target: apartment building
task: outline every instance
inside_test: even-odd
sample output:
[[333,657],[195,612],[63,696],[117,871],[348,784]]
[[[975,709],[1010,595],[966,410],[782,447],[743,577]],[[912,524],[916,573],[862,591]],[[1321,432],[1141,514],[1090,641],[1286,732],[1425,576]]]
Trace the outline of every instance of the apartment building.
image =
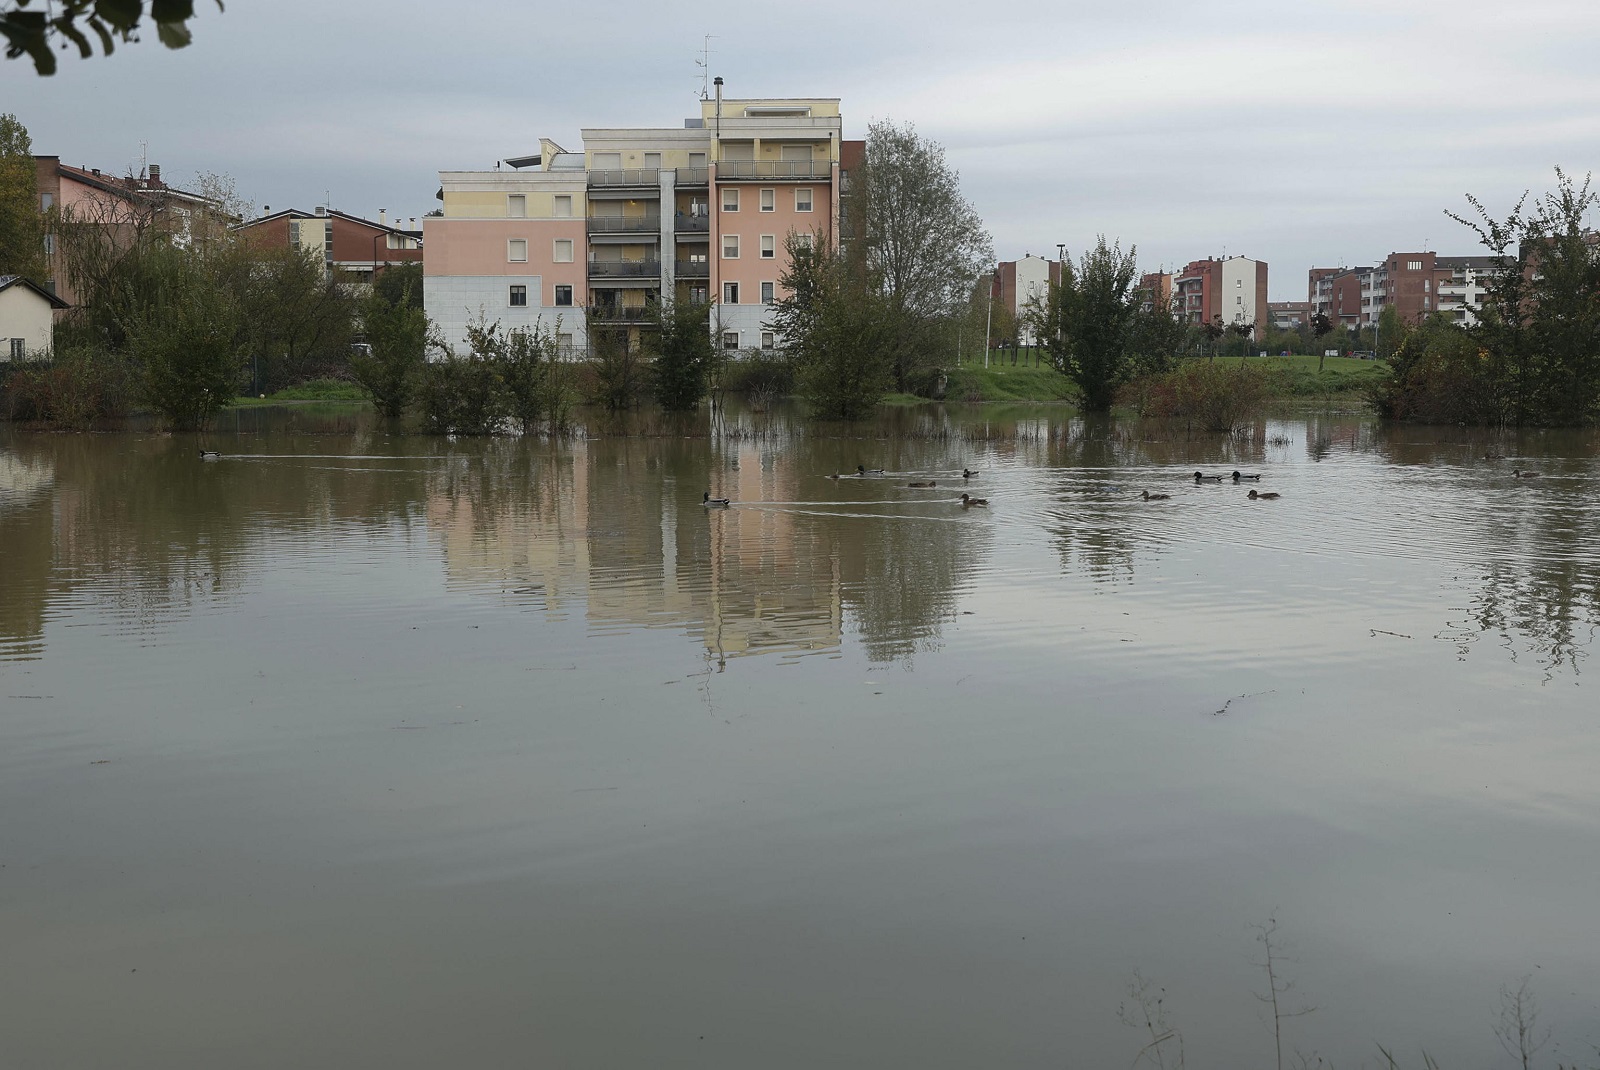
[[1432,252],[1391,252],[1380,265],[1338,269],[1312,268],[1307,281],[1312,312],[1321,312],[1345,327],[1375,324],[1385,307],[1393,306],[1404,323],[1415,324],[1435,312],[1444,312],[1458,323],[1469,325],[1476,322],[1495,263],[1491,256],[1442,257]]
[[1268,312],[1268,264],[1241,256],[1220,259],[1208,258],[1192,262],[1176,275],[1172,284],[1176,297],[1176,314],[1185,322],[1192,324],[1210,322],[1219,318],[1228,325],[1240,322],[1254,323],[1258,329],[1266,327]]
[[1336,324],[1348,327],[1365,325],[1375,321],[1378,309],[1374,302],[1381,302],[1382,270],[1369,265],[1350,268],[1312,268],[1309,283],[1311,314],[1323,314]]
[[1311,303],[1307,301],[1268,302],[1269,321],[1274,328],[1280,330],[1294,330],[1309,322],[1313,313]]
[[837,239],[841,196],[842,119],[837,98],[723,99],[720,78],[716,94],[679,128],[584,128],[581,151],[569,151],[546,137],[535,155],[506,159],[507,169],[440,172],[442,215],[424,219],[424,298],[428,313],[451,344],[464,344],[466,326],[481,317],[510,329],[542,324],[575,349],[588,345],[586,323],[616,327],[634,345],[662,297],[711,302],[717,344],[729,350],[773,347],[777,341],[767,323],[787,265],[787,240]]
[[1164,272],[1147,273],[1141,276],[1139,287],[1143,297],[1140,310],[1150,312],[1156,309],[1169,309],[1173,307],[1174,286],[1176,275],[1172,273]]
[[1035,333],[1028,322],[1028,312],[1037,304],[1043,304],[1051,282],[1059,284],[1061,273],[1061,263],[1028,253],[1019,261],[999,262],[993,277],[992,299],[1012,315],[1017,326],[1017,345],[1037,345]]
[[380,209],[378,221],[374,221],[319,205],[311,212],[293,209],[266,214],[238,225],[234,229],[261,248],[295,248],[323,263],[327,273],[338,272],[355,282],[371,282],[376,275],[388,267],[422,260],[422,233],[413,217],[408,227],[402,227],[399,218],[391,225],[385,209]]

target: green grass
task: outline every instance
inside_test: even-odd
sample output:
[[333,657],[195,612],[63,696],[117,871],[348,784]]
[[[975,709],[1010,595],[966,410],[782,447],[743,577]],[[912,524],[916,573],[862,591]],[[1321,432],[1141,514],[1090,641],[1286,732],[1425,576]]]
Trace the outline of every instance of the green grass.
[[[1340,357],[1291,356],[1266,358],[1266,363],[1283,369],[1284,381],[1278,392],[1283,396],[1292,397],[1321,396],[1331,394],[1359,395],[1388,373],[1389,368],[1386,362]],[[1324,369],[1318,373],[1319,360],[1324,364]]]
[[242,397],[236,399],[235,404],[241,406],[256,406],[280,404],[286,402],[324,401],[329,402],[363,402],[368,400],[366,393],[356,384],[341,380],[329,379],[318,379],[286,388],[264,398]]
[[1076,393],[1068,379],[1052,368],[997,363],[993,360],[987,370],[980,365],[966,364],[949,370],[946,401],[1061,403],[1072,401]]

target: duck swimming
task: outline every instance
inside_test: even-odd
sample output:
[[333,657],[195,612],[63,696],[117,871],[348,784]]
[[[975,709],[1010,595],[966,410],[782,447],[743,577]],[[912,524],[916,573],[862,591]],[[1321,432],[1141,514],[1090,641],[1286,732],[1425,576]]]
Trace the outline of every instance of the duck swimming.
[[912,482],[908,484],[908,487],[913,488],[932,488],[937,486],[936,481],[927,481],[923,482]]
[[709,507],[728,507],[731,501],[727,498],[713,498],[707,490],[703,495],[703,505]]
[[1220,482],[1225,478],[1220,475],[1204,475],[1199,470],[1193,473],[1193,478],[1196,483],[1207,482]]
[[198,450],[200,458],[204,460],[218,460],[221,456],[220,452],[216,451],[209,451],[202,448]]
[[880,468],[871,469],[867,469],[862,465],[858,465],[857,476],[884,474],[884,470]]
[[1260,473],[1254,474],[1243,474],[1236,470],[1231,474],[1232,482],[1238,483],[1242,481],[1260,481],[1261,477]]
[[1513,477],[1523,479],[1540,477],[1541,473],[1534,471],[1524,472],[1514,468]]
[[1146,501],[1167,500],[1171,497],[1169,494],[1162,493],[1152,494],[1147,490],[1142,493],[1142,499]]
[[1247,496],[1250,500],[1274,500],[1279,498],[1280,494],[1276,492],[1270,492],[1262,493],[1252,489]]
[[976,471],[964,468],[962,472],[962,478],[967,479],[978,477],[979,473]]
[[965,493],[960,496],[963,508],[978,507],[986,507],[989,503],[987,499],[972,497]]

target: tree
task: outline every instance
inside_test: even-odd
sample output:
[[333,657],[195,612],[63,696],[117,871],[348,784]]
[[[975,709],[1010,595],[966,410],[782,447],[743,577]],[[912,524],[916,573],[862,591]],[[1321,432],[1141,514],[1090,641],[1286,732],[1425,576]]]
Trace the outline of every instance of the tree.
[[789,264],[779,282],[789,294],[775,304],[770,325],[783,337],[785,349],[795,369],[800,392],[818,416],[854,420],[868,415],[876,406],[893,380],[892,350],[894,335],[891,298],[863,258],[839,252],[820,232],[805,239],[792,233],[786,243]]
[[1134,248],[1124,253],[1118,243],[1108,247],[1102,235],[1095,248],[1082,256],[1077,272],[1064,260],[1059,282],[1051,281],[1042,305],[1030,313],[1036,334],[1045,345],[1053,365],[1078,386],[1081,407],[1092,412],[1109,411],[1119,388],[1130,380],[1137,370],[1133,355],[1133,325],[1140,312],[1143,297],[1134,285],[1138,277]]
[[237,343],[238,309],[232,295],[219,284],[202,259],[169,245],[156,250],[148,277],[154,284],[126,325],[129,350],[141,372],[143,397],[176,431],[196,431],[206,426],[235,396],[239,367]]
[[357,381],[369,392],[379,413],[387,419],[397,419],[403,415],[412,398],[425,363],[430,332],[428,319],[423,311],[407,301],[393,306],[376,294],[370,294],[361,306],[361,318],[368,348],[352,356],[351,365]]
[[1334,325],[1331,319],[1324,313],[1319,311],[1311,317],[1310,326],[1314,341],[1317,346],[1319,359],[1318,370],[1320,374],[1324,369],[1326,353],[1326,347],[1322,343],[1323,338],[1334,330]]
[[1217,344],[1224,335],[1227,329],[1219,314],[1201,325],[1201,331],[1211,349],[1211,355],[1213,360],[1216,354]]
[[977,212],[961,194],[958,174],[947,164],[942,146],[919,136],[910,124],[900,127],[886,119],[869,125],[864,164],[856,176],[869,271],[887,299],[886,311],[892,318],[892,371],[896,387],[905,390],[909,374],[950,347],[949,322],[960,315],[974,281],[994,260],[990,238]]
[[[56,72],[55,47],[76,46],[82,59],[94,56],[94,45],[86,31],[93,32],[106,56],[112,54],[115,41],[138,42],[138,31],[147,14],[144,0],[50,0],[38,4],[43,10],[34,10],[34,0],[6,0],[0,8],[0,35],[6,39],[6,58],[15,59],[28,54],[38,74],[46,77]],[[148,17],[160,41],[172,50],[188,46],[192,37],[188,22],[194,18],[194,0],[149,0]],[[216,0],[219,11],[223,9],[222,0]]]
[[409,303],[421,308],[423,301],[424,281],[423,268],[420,263],[411,262],[386,267],[378,273],[373,283],[373,289],[390,304]]
[[1388,360],[1402,344],[1409,329],[1401,317],[1398,308],[1392,304],[1386,304],[1379,314],[1378,320],[1377,341],[1374,356],[1380,360]]
[[258,250],[241,241],[228,252],[228,280],[240,307],[241,350],[246,356],[253,391],[269,393],[306,380],[341,373],[348,367],[357,304],[342,281],[326,272],[320,258],[298,248]]
[[664,301],[657,308],[656,331],[650,342],[653,353],[653,388],[657,401],[668,411],[688,411],[694,409],[706,392],[708,371],[713,355],[710,330],[710,304],[691,301]]
[[0,275],[17,274],[43,286],[49,279],[50,267],[45,254],[45,229],[38,196],[35,165],[29,132],[12,114],[0,114]]
[[1245,320],[1238,320],[1229,326],[1228,330],[1241,338],[1241,359],[1244,360],[1248,354],[1248,340],[1255,332],[1255,323]]

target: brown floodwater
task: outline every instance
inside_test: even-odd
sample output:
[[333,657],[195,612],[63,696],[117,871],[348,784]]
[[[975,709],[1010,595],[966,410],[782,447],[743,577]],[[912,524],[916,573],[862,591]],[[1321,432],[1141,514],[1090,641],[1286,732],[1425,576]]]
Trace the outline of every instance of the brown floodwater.
[[[1576,1063],[1600,1042],[1600,712],[1590,676],[1600,620],[1600,476],[1595,435],[1385,427],[1360,414],[1283,414],[1234,439],[1035,409],[902,409],[860,429],[814,426],[781,413],[591,422],[589,437],[556,442],[389,436],[353,408],[311,406],[234,412],[209,436],[0,434],[0,1065],[11,1067],[1126,1067],[1148,1038],[1117,1020],[1134,969],[1158,982],[1192,1068],[1274,1065],[1253,927],[1275,916],[1291,980],[1284,1047],[1376,1066],[1380,1042],[1410,1063],[1493,1067],[1499,986],[1527,976],[1553,1038],[1543,1057]],[[1196,470],[1262,472],[1260,484],[1194,484]]]

